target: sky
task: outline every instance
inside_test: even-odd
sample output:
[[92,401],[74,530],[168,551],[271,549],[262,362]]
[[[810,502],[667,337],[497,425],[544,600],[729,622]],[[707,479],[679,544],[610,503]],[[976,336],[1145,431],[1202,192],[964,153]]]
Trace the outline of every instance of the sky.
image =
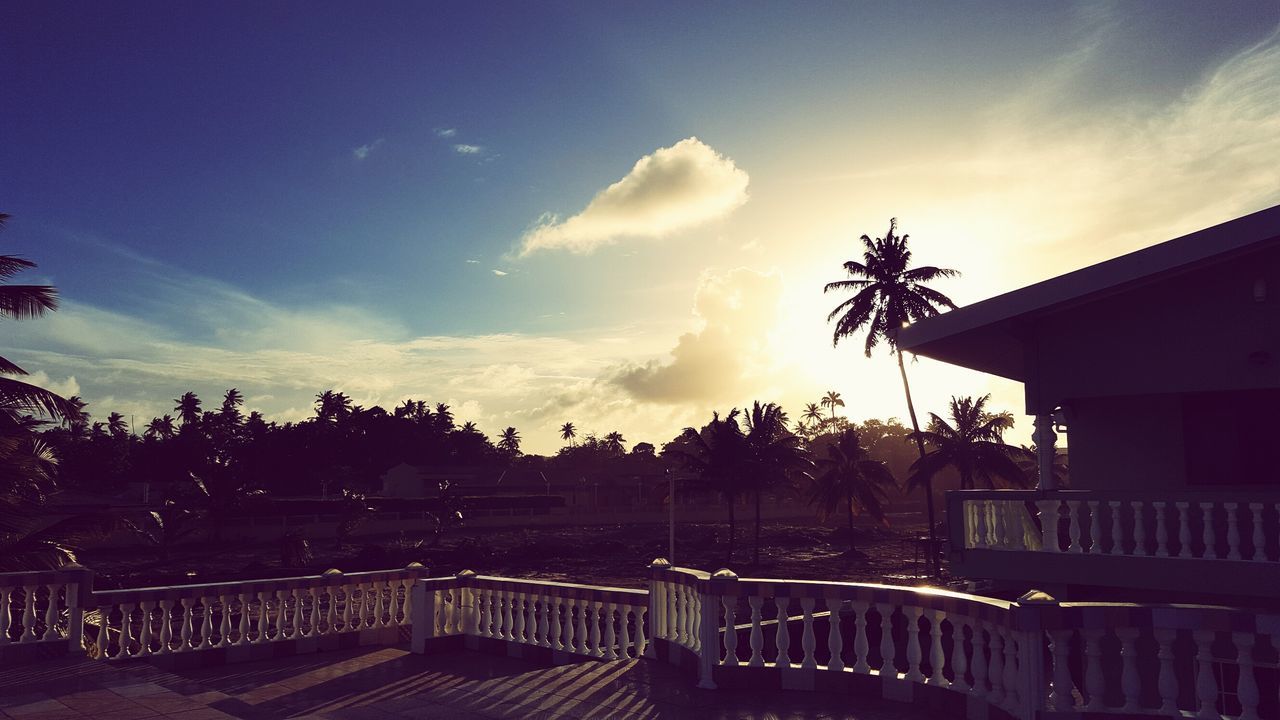
[[[407,397],[445,403],[493,437],[514,425],[531,453],[557,449],[560,424],[660,444],[711,414],[758,400],[780,402],[794,418],[829,389],[841,392],[852,419],[906,417],[896,366],[885,352],[865,359],[859,337],[833,345],[826,314],[844,298],[821,293],[859,253],[859,235],[881,236],[896,216],[920,263],[959,269],[963,276],[934,285],[962,305],[1279,203],[1280,197],[1280,3],[1240,2],[943,3],[651,3],[17,2],[0,9],[0,210],[12,214],[0,250],[39,262],[22,280],[56,284],[62,308],[42,319],[3,323],[0,348],[51,390],[83,397],[98,420],[115,410],[143,425],[191,389],[212,405],[231,386],[271,420],[307,418],[317,392],[339,389],[360,405],[392,407]],[[951,395],[982,395],[1020,417],[1017,442],[1028,432],[1019,385],[919,358],[907,365],[920,411],[942,413]]]

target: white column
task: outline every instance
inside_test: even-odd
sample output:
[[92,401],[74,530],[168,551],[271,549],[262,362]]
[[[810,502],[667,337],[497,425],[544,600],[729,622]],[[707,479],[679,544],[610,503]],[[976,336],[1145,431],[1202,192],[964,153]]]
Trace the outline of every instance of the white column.
[[1053,429],[1053,420],[1052,413],[1046,414],[1037,414],[1034,419],[1033,441],[1036,443],[1037,455],[1038,482],[1037,489],[1044,491],[1057,489],[1056,481],[1053,471],[1053,465],[1056,453],[1056,434]]

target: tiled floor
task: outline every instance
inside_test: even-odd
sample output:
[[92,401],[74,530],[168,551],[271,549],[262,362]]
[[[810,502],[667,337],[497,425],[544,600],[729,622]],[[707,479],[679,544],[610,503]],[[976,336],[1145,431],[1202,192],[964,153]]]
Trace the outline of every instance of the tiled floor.
[[167,672],[139,663],[122,666],[85,661],[49,663],[0,672],[0,719],[26,720],[180,718],[186,720],[222,718],[264,719],[301,717],[346,719],[471,718],[692,718],[708,720],[805,718],[863,720],[922,720],[927,717],[903,706],[840,695],[799,692],[761,694],[697,690],[671,667],[648,661],[585,662],[549,668],[519,660],[475,653],[423,656],[381,646],[191,671]]

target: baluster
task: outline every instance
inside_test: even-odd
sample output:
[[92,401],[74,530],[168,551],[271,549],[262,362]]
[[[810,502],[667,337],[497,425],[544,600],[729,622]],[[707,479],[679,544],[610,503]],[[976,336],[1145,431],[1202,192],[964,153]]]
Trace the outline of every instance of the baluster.
[[309,591],[305,589],[294,589],[293,594],[294,600],[292,625],[293,623],[293,629],[290,637],[295,639],[304,637],[304,633],[303,629],[304,623],[304,605],[303,598],[309,595]]
[[1103,673],[1101,653],[1101,638],[1104,631],[1097,629],[1082,630],[1082,634],[1085,640],[1085,688],[1087,695],[1087,702],[1084,709],[1091,711],[1104,709],[1105,677]]
[[359,593],[359,598],[357,612],[357,625],[358,629],[363,630],[367,627],[371,609],[369,599],[369,590],[371,586],[362,582],[357,585],[356,589]]
[[990,659],[987,667],[990,690],[988,694],[988,703],[998,706],[1004,705],[1005,695],[1003,686],[1004,678],[1004,667],[1003,640],[1001,634],[994,625],[987,626],[989,640],[988,645],[990,649]]
[[1258,720],[1259,716],[1257,710],[1260,699],[1260,695],[1255,676],[1253,650],[1256,638],[1252,633],[1234,632],[1232,638],[1237,651],[1237,662],[1239,669],[1237,685],[1237,696],[1241,706],[1241,713],[1236,720]]
[[385,616],[387,609],[386,605],[384,601],[385,593],[390,587],[379,582],[373,582],[370,587],[375,594],[374,605],[374,615],[371,622],[372,627],[384,627],[390,623]]
[[1167,503],[1160,501],[1153,501],[1152,504],[1154,510],[1156,522],[1156,536],[1157,546],[1155,554],[1158,557],[1168,557],[1168,536],[1166,524],[1166,507]]
[[722,664],[735,668],[739,663],[737,655],[736,610],[737,598],[733,596],[721,596],[721,604],[723,605],[725,622],[724,643],[725,655]]
[[52,640],[58,638],[57,628],[58,606],[58,590],[56,586],[52,584],[47,584],[46,587],[48,592],[45,616],[45,631],[42,637],[43,640]]
[[1214,503],[1211,501],[1201,504],[1202,511],[1203,525],[1202,539],[1204,546],[1204,551],[1203,558],[1208,559],[1217,559],[1214,513],[1213,514]]
[[1240,543],[1240,539],[1237,513],[1238,503],[1230,502],[1223,503],[1228,525],[1227,531],[1228,557],[1229,560],[1241,560],[1242,558],[1239,547]]
[[1197,648],[1197,663],[1196,688],[1199,707],[1196,717],[1215,720],[1221,717],[1215,708],[1219,691],[1218,684],[1212,668],[1213,659],[1211,647],[1215,634],[1213,630],[1195,630],[1193,635]]
[[971,625],[972,654],[971,671],[973,678],[973,685],[970,689],[970,693],[978,697],[988,697],[987,679],[988,673],[987,668],[986,645],[984,631],[981,622],[976,622]]
[[1161,701],[1161,705],[1158,712],[1162,715],[1181,716],[1177,704],[1179,689],[1174,663],[1173,643],[1176,637],[1176,630],[1165,628],[1152,628],[1158,645],[1157,657],[1159,662],[1159,668],[1157,685]]
[[35,593],[36,587],[32,585],[24,586],[24,608],[23,612],[22,623],[24,630],[18,642],[28,642],[35,641],[37,637],[34,630],[36,614],[35,599]]
[[587,601],[575,601],[575,605],[577,610],[576,642],[575,649],[579,654],[588,654],[588,650],[589,646],[588,642],[587,611]]
[[536,633],[538,641],[538,646],[545,648],[549,648],[553,647],[552,641],[549,635],[549,597],[544,595],[539,598],[538,611],[538,617],[536,627]]
[[[619,640],[618,658],[625,660],[631,657],[631,649],[632,643],[630,629],[631,607],[626,605],[618,606]],[[639,625],[639,617],[637,613],[635,616],[635,622]],[[636,658],[642,657],[638,652],[635,655]]]
[[644,630],[648,610],[647,606],[642,605],[637,608],[635,612],[635,657],[638,659],[644,657],[647,647],[648,642],[646,634]]
[[903,607],[903,613],[906,619],[907,641],[906,646],[908,666],[905,679],[911,681],[919,681],[925,679],[921,670],[922,655],[919,640],[919,621],[923,614],[923,609],[915,607]]
[[589,654],[593,657],[602,657],[604,652],[601,641],[601,624],[603,619],[602,604],[598,601],[588,601],[587,605],[589,614]]
[[[207,597],[183,598],[184,612],[188,619],[184,622],[182,650],[195,649],[206,649],[210,646],[209,639],[211,632],[211,622]],[[189,616],[193,615],[197,601],[201,609],[199,632],[200,642],[196,644],[189,642],[195,633],[194,619]]]
[[816,667],[816,641],[813,623],[813,612],[816,602],[814,597],[805,597],[800,600],[802,615],[802,647],[803,655],[800,667],[811,669]]
[[549,612],[549,617],[551,637],[551,646],[554,650],[563,651],[572,647],[564,642],[563,633],[563,629],[561,623],[561,601],[557,596],[550,598],[552,605]]
[[12,594],[11,588],[0,587],[0,647],[10,643],[9,632],[11,625],[10,605]]
[[1002,504],[996,501],[992,501],[992,549],[1007,550],[1008,546],[1007,534],[1005,524],[1005,515]]
[[748,663],[750,667],[762,667],[765,663],[762,652],[763,646],[762,620],[761,613],[763,598],[756,595],[748,596],[748,603],[751,609],[751,628],[749,638],[751,653]]
[[1068,522],[1068,529],[1070,540],[1068,553],[1078,554],[1083,552],[1083,548],[1081,542],[1081,524],[1079,515],[1079,511],[1081,503],[1077,500],[1068,500],[1065,502]]
[[136,605],[132,603],[120,603],[121,613],[120,650],[116,658],[123,659],[133,656],[129,646],[133,643],[132,630],[132,614]]
[[1112,555],[1124,555],[1124,536],[1121,518],[1121,503],[1118,501],[1108,501],[1107,504],[1110,510],[1111,522],[1111,546],[1109,552]]
[[616,645],[617,639],[615,629],[615,604],[611,602],[604,602],[602,606],[604,621],[604,638],[603,657],[607,660],[615,660],[619,658]]
[[1061,552],[1058,536],[1059,501],[1055,499],[1041,500],[1035,503],[1040,512],[1042,539],[1042,551],[1056,553]]
[[504,624],[505,614],[505,600],[504,591],[493,589],[485,591],[487,611],[487,616],[490,623],[489,630],[489,636],[503,641],[506,637],[506,632]]
[[854,651],[856,656],[853,671],[860,673],[870,673],[870,668],[868,659],[869,653],[869,642],[867,634],[867,622],[866,615],[870,608],[869,602],[853,601],[852,605],[855,617],[855,628]]
[[1069,664],[1069,644],[1073,631],[1057,629],[1049,632],[1050,642],[1050,652],[1052,659],[1052,685],[1050,708],[1061,711],[1072,711],[1075,706],[1073,691],[1074,685],[1072,681]]
[[1115,631],[1121,642],[1121,656],[1122,660],[1121,687],[1124,699],[1123,711],[1132,713],[1140,710],[1141,681],[1138,674],[1136,646],[1136,641],[1139,631],[1135,628],[1119,628]]
[[249,644],[250,640],[249,636],[250,626],[250,600],[251,596],[247,593],[239,593],[240,621],[238,629],[239,635],[236,641],[236,645],[242,645]]
[[1008,539],[1008,549],[1019,551],[1026,549],[1025,538],[1025,531],[1021,517],[1022,503],[1004,502],[1002,506],[1005,517],[1005,526]]
[[951,656],[951,663],[954,677],[950,683],[951,688],[961,692],[969,692],[970,686],[965,676],[967,668],[965,649],[965,639],[964,628],[969,623],[951,618],[950,623],[952,630],[952,638],[953,644]]
[[155,606],[154,601],[144,601],[140,603],[141,617],[141,626],[139,640],[140,647],[138,655],[142,657],[151,656],[152,612]]
[[775,644],[777,651],[775,659],[775,667],[792,667],[793,664],[789,655],[789,631],[787,627],[789,618],[788,611],[790,597],[775,596],[774,600],[777,611],[777,622],[775,636]]
[[971,541],[970,547],[977,549],[984,549],[988,548],[986,514],[986,501],[981,499],[976,501],[966,501],[965,506],[969,511],[969,518],[972,522],[971,529],[972,533],[970,537]]
[[1099,501],[1092,500],[1087,502],[1089,510],[1090,518],[1089,539],[1090,543],[1087,552],[1094,554],[1100,554],[1102,551],[1100,505]]
[[1263,505],[1260,503],[1249,503],[1248,506],[1251,512],[1252,523],[1252,554],[1250,559],[1256,561],[1265,561],[1268,559],[1266,551],[1262,520],[1262,513]]
[[[342,631],[347,633],[352,627],[352,600],[353,586],[349,585],[345,585],[341,587],[342,595],[342,604],[341,615]],[[331,607],[336,605],[337,588],[330,590],[330,601]]]
[[666,591],[667,607],[665,621],[665,639],[675,642],[680,643],[679,630],[681,620],[678,613],[679,607],[679,590],[681,586],[675,583],[666,583]]
[[228,647],[230,643],[231,623],[230,619],[231,601],[229,595],[222,595],[220,598],[220,610],[219,641],[216,646],[220,648]]
[[[273,639],[278,641],[288,638],[290,634],[286,634],[286,627],[292,623],[294,615],[288,611],[288,599],[293,596],[293,590],[282,590],[276,590],[276,600],[277,606],[276,619],[276,631]],[[292,630],[296,633],[296,623],[293,623]]]
[[1139,500],[1132,502],[1133,508],[1134,530],[1134,550],[1133,554],[1140,557],[1144,557],[1148,555],[1146,544],[1144,509],[1145,505],[1143,501]]
[[525,643],[532,645],[539,645],[538,619],[537,612],[537,596],[530,595],[525,597],[526,607],[526,616],[524,628],[525,638]]
[[1189,502],[1175,502],[1178,513],[1179,531],[1178,535],[1179,539],[1179,550],[1178,557],[1184,559],[1192,558],[1190,526],[1188,516]]
[[[96,658],[100,660],[110,660],[109,649],[109,635],[108,630],[110,619],[110,614],[113,608],[109,606],[98,606],[98,612],[99,620],[96,640],[97,654]],[[8,597],[6,592],[0,587],[0,617],[7,608]],[[0,623],[0,646],[7,642],[7,627]]]
[[931,666],[931,674],[928,680],[928,684],[938,686],[948,686],[944,673],[945,658],[942,641],[942,623],[946,616],[946,612],[934,610],[930,614],[930,653],[929,658]]
[[258,608],[259,614],[257,630],[256,644],[262,644],[269,640],[268,634],[269,624],[269,611],[268,598],[270,593],[266,591],[259,591],[257,595],[258,599]]
[[897,679],[897,670],[895,665],[896,655],[896,647],[892,637],[892,623],[893,605],[886,603],[875,603],[881,619],[881,629],[880,652],[883,659],[879,673],[882,678],[888,678]]
[[1019,645],[1017,633],[1000,627],[999,632],[1005,634],[1004,641],[1004,679],[1005,700],[1006,706],[1012,708],[1017,706],[1021,699],[1018,678],[1019,663],[1018,650]]
[[526,615],[524,606],[525,596],[521,593],[515,593],[511,598],[510,603],[515,606],[511,610],[514,623],[511,635],[514,642],[521,643],[525,643]]
[[825,599],[825,604],[829,614],[829,625],[827,643],[829,654],[829,661],[827,666],[828,670],[842,671],[845,666],[842,658],[843,644],[840,627],[841,623],[841,602],[839,598],[829,594]]
[[162,654],[167,654],[172,652],[172,629],[173,617],[172,610],[174,605],[172,600],[162,599],[160,602],[160,618],[161,622],[160,635],[160,644],[158,651]]
[[690,631],[691,647],[696,653],[700,653],[702,649],[702,597],[693,587],[689,587],[688,590],[691,602],[690,623]]

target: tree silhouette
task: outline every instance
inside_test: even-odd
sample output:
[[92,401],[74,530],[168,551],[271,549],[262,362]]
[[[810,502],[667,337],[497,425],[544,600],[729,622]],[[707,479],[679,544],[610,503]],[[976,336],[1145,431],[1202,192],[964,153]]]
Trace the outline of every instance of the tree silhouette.
[[802,416],[802,420],[812,421],[816,424],[820,424],[825,418],[818,403],[808,403]]
[[[843,266],[851,279],[829,282],[824,287],[824,292],[855,291],[854,295],[837,306],[828,316],[828,322],[837,321],[832,344],[866,330],[865,355],[870,357],[874,348],[883,341],[896,356],[919,455],[923,458],[925,451],[901,353],[897,346],[898,332],[907,324],[939,314],[939,307],[955,309],[956,305],[946,296],[926,286],[926,282],[959,275],[958,271],[930,266],[910,267],[911,253],[908,247],[908,235],[896,236],[897,223],[894,217],[885,237],[874,240],[862,234],[863,261],[846,261]],[[931,479],[924,483],[930,540],[929,564],[936,569],[936,527]]]
[[886,490],[896,485],[895,478],[884,463],[871,459],[857,430],[851,428],[846,430],[828,447],[826,456],[818,461],[818,468],[810,492],[810,502],[817,504],[822,519],[843,510],[847,517],[849,533],[849,549],[856,552],[856,540],[854,532],[854,517],[858,514],[865,514],[882,523],[886,522],[884,507]]
[[613,431],[605,436],[604,441],[606,450],[612,454],[621,454],[625,452],[625,439],[621,433],[617,431]]
[[834,421],[836,417],[835,412],[836,406],[845,407],[845,404],[841,397],[841,394],[836,391],[832,390],[827,392],[821,401],[821,406],[830,408],[831,414],[831,420]]
[[912,465],[908,487],[926,486],[937,473],[950,466],[959,473],[962,489],[972,489],[979,483],[994,489],[997,479],[1013,487],[1026,487],[1029,479],[1017,461],[1023,454],[1023,449],[1003,443],[1002,433],[1013,425],[1013,416],[1008,413],[989,414],[984,408],[990,396],[986,395],[977,399],[952,397],[950,405],[950,423],[932,412],[929,430],[917,434],[932,449]]
[[178,413],[180,419],[183,427],[198,425],[201,419],[201,402],[194,392],[188,391],[179,398],[174,399],[175,404],[174,411]]
[[572,422],[565,422],[560,429],[562,439],[570,442],[571,445],[575,445],[574,441],[577,435],[576,428]]
[[128,424],[121,413],[117,412],[113,412],[108,416],[107,428],[111,436],[118,439],[124,438],[128,436]]
[[801,472],[811,464],[799,438],[787,430],[787,416],[780,406],[773,403],[762,404],[755,400],[750,412],[745,415],[747,429],[743,442],[745,451],[742,461],[751,491],[754,495],[755,514],[754,523],[753,564],[759,565],[761,515],[761,495],[766,488],[776,488],[784,484],[791,474]]
[[144,433],[144,438],[165,439],[169,439],[175,436],[176,431],[174,418],[167,414],[160,418],[153,418],[148,425]]
[[[722,420],[718,413],[714,413],[711,422],[699,429],[688,427],[663,451],[686,469],[698,475],[705,485],[721,493],[728,505],[729,539],[726,563],[732,561],[735,546],[736,528],[735,506],[739,496],[747,489],[744,482],[744,459],[746,455],[745,437],[738,422],[740,411],[734,407]],[[669,498],[669,502],[675,502],[675,498]]]
[[517,456],[520,452],[520,446],[521,438],[516,428],[510,426],[502,431],[499,442],[497,444],[497,448],[512,457]]
[[240,408],[243,404],[243,396],[237,388],[231,388],[226,391],[220,411],[220,418],[225,425],[232,428],[238,427],[241,423],[242,419],[242,414]]

